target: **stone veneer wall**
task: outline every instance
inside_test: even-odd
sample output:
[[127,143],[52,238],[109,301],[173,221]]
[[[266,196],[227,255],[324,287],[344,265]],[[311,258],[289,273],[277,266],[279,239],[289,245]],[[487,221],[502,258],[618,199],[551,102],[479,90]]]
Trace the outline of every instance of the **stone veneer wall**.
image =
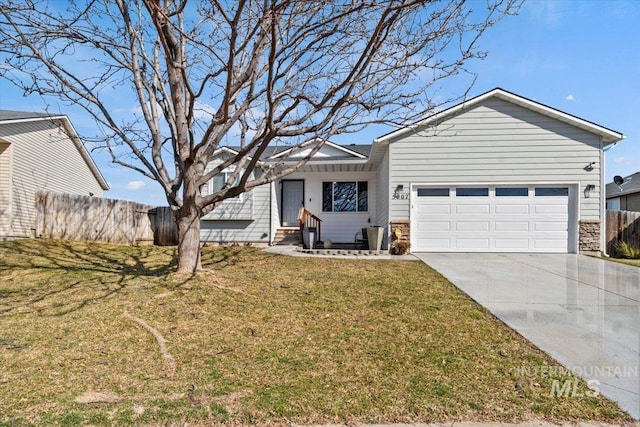
[[599,220],[580,220],[579,227],[579,252],[597,252],[601,251],[600,238],[601,229]]

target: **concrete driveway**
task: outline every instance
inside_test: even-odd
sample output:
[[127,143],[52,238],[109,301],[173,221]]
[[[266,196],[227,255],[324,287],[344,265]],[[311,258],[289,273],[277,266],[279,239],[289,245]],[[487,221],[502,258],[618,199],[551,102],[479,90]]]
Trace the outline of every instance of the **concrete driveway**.
[[[615,401],[637,420],[640,415],[640,268],[575,254],[467,254],[413,253],[419,258],[443,275],[473,299],[488,309],[504,322],[576,374],[591,382],[594,388]],[[523,367],[523,373],[532,367]]]

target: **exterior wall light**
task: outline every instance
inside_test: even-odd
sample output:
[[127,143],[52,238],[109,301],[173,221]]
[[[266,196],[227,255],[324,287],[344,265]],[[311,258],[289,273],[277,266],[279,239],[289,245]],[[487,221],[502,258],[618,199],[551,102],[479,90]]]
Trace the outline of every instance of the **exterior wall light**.
[[591,184],[589,184],[585,187],[584,194],[585,198],[589,198],[590,196],[590,192],[594,190],[595,190],[595,185]]

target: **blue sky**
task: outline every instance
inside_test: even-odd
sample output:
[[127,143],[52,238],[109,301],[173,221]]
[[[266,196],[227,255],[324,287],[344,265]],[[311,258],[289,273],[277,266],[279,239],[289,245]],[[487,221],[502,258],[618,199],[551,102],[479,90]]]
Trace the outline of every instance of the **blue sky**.
[[[640,52],[640,1],[610,1],[528,0],[517,17],[508,17],[486,33],[480,43],[480,47],[488,52],[486,60],[470,63],[468,68],[479,75],[470,93],[470,97],[499,87],[623,133],[627,138],[606,153],[606,181],[610,182],[615,174],[624,176],[640,171],[640,150],[637,145],[640,137]],[[159,185],[130,170],[111,164],[109,156],[95,150],[92,155],[111,187],[104,197],[133,200],[156,205],[165,205],[166,201]],[[31,111],[45,111],[46,103],[38,96],[27,97],[4,81],[0,79],[0,109]],[[92,134],[96,124],[82,110],[61,105],[49,100],[49,112],[67,114],[80,134]],[[359,133],[333,138],[337,143],[371,143],[373,139],[393,129],[376,127]],[[442,82],[442,93],[455,93],[465,89],[459,79]],[[123,97],[123,110],[133,110],[135,101]],[[483,7],[484,1],[477,1],[477,7]]]

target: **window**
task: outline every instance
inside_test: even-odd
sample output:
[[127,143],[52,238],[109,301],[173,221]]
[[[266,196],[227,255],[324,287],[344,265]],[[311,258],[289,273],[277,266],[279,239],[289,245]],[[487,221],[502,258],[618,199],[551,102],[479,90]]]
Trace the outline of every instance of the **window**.
[[528,197],[528,188],[524,187],[502,187],[495,189],[495,194],[497,197],[514,196],[519,196]]
[[535,196],[568,196],[568,188],[562,188],[542,187],[536,187],[535,190]]
[[[216,174],[210,182],[209,188],[210,192],[209,194],[213,194],[221,190],[224,186],[228,180],[232,176],[233,172],[229,171],[227,171]],[[231,185],[232,186],[236,185],[239,181],[239,175]],[[228,200],[235,200],[240,199],[240,195],[235,196]]]
[[417,196],[420,197],[448,197],[449,195],[449,188],[418,188],[417,191]]
[[364,181],[352,182],[323,182],[323,197],[322,208],[323,212],[364,212],[368,211],[368,182]]
[[488,188],[457,188],[456,191],[456,195],[459,196],[488,196]]

